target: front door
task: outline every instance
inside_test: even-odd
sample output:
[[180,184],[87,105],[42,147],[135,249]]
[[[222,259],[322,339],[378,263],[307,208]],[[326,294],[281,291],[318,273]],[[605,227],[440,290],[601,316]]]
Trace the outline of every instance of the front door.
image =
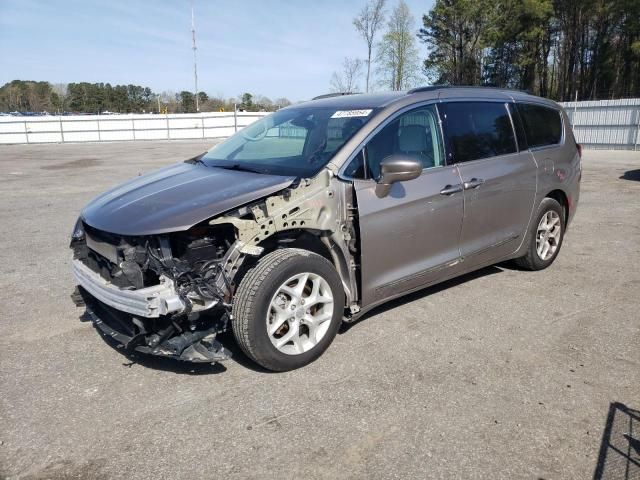
[[518,151],[512,123],[505,104],[493,102],[455,102],[444,104],[440,106],[450,162],[458,166],[464,188],[464,216],[460,244],[461,254],[467,268],[472,265],[485,264],[505,257],[516,251],[522,241],[528,226],[536,193],[537,166],[529,150]]
[[[433,283],[447,273],[460,260],[459,241],[463,211],[463,195],[457,166],[445,166],[437,114],[433,106],[424,106],[409,111],[392,120],[367,143],[360,157],[365,165],[365,175],[368,179],[354,179],[358,208],[360,233],[362,294],[363,306],[371,305],[418,287]],[[424,167],[422,175],[416,179],[394,184],[386,198],[377,198],[375,191],[375,180],[380,174],[380,161],[396,152],[412,156],[422,162]]]

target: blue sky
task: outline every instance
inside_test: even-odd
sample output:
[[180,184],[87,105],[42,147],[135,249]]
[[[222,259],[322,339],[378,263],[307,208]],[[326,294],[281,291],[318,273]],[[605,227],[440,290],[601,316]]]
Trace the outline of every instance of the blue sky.
[[[53,83],[88,82],[132,83],[150,87],[155,91],[193,89],[193,70],[190,28],[190,0],[155,1],[123,0],[0,0],[0,85],[14,79],[49,81]],[[366,58],[366,48],[350,22],[364,4],[364,0],[195,0],[198,59],[199,89],[213,95],[232,97],[247,91],[275,98],[284,96],[296,101],[329,91],[331,72],[338,70],[344,56]],[[414,14],[416,32],[423,16],[432,6],[433,0],[406,0]],[[420,44],[421,59],[426,49]]]

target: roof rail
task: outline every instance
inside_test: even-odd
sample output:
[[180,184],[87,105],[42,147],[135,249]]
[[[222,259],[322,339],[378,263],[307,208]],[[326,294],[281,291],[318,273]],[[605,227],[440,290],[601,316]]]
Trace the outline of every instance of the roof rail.
[[312,100],[316,100],[320,99],[329,98],[340,96],[351,95],[358,94],[361,92],[340,92],[336,93],[332,93],[320,95],[312,98]]
[[407,94],[411,94],[416,93],[433,91],[441,89],[489,89],[501,91],[512,92],[518,92],[527,94],[532,95],[531,91],[525,91],[521,90],[498,87],[490,86],[466,85],[434,85],[430,86],[418,87],[408,91]]
[[429,86],[417,87],[408,91],[407,93],[410,94],[422,92],[427,92],[436,90],[444,88],[451,88],[450,86],[444,85],[433,85]]

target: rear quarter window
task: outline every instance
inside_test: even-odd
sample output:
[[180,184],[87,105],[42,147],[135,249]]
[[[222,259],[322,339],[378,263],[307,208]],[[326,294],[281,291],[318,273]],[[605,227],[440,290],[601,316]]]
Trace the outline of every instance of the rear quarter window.
[[560,111],[551,108],[530,104],[517,104],[517,109],[523,124],[529,148],[533,148],[559,144],[562,139],[562,123]]

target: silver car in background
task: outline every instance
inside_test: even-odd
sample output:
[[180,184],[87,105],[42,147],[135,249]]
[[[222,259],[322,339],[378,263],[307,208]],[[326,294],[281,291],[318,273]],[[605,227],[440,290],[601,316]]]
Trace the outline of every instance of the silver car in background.
[[137,178],[97,197],[82,212],[72,235],[73,269],[79,287],[74,297],[98,329],[126,349],[194,362],[217,362],[230,356],[217,335],[230,329],[244,353],[265,368],[277,371],[295,369],[316,360],[329,346],[342,322],[352,322],[380,303],[489,265],[511,259],[526,270],[546,269],[559,254],[564,234],[576,211],[581,175],[581,153],[562,108],[557,103],[521,92],[482,88],[424,87],[405,92],[325,96],[280,110],[262,119],[196,158]]

